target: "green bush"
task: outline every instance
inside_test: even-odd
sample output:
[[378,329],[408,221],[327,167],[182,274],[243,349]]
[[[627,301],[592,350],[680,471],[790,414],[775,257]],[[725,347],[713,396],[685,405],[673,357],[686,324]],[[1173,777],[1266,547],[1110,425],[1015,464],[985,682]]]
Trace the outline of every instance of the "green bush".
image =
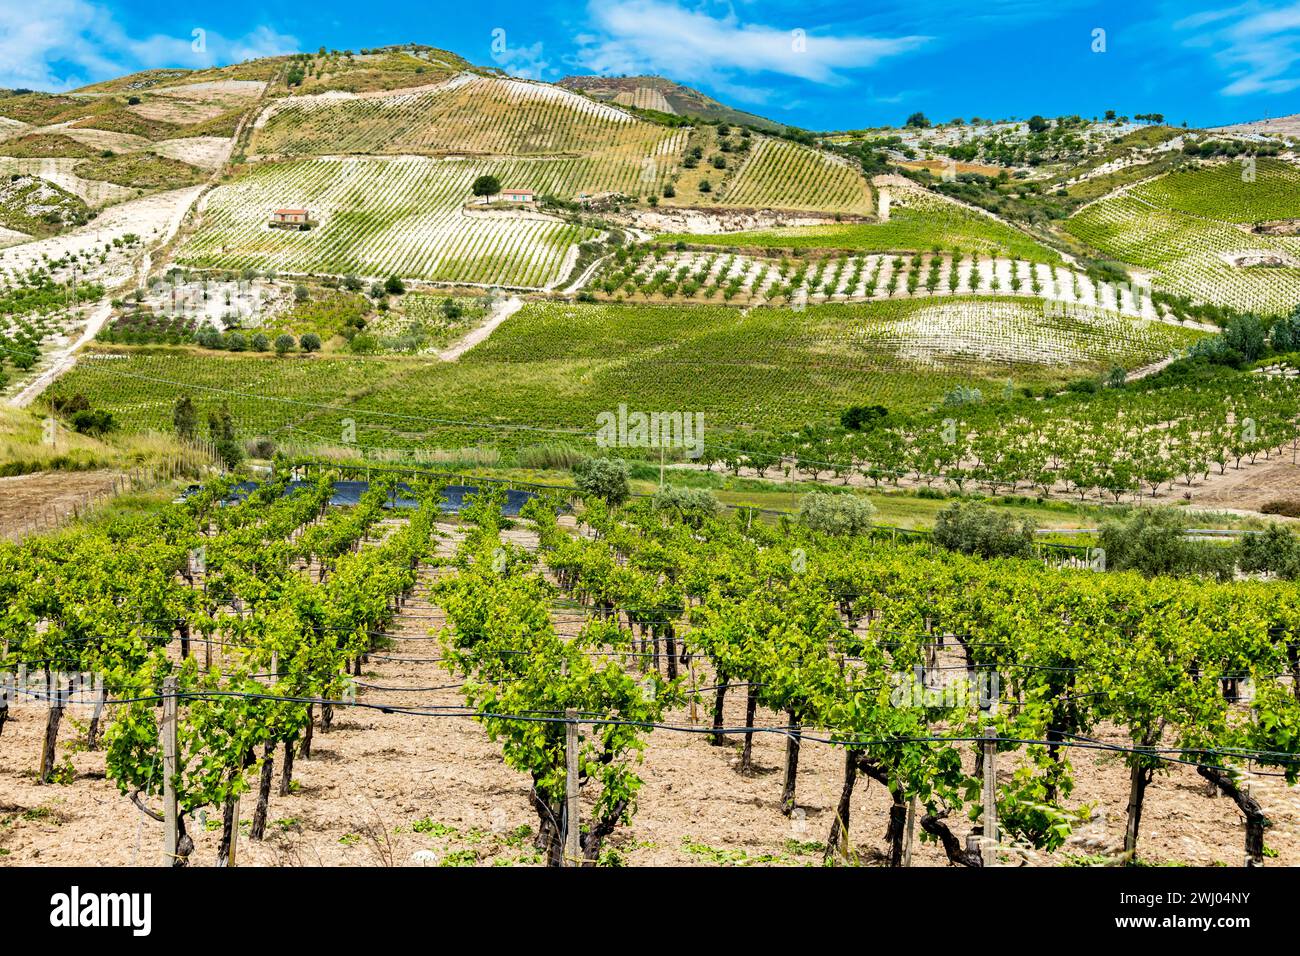
[[1242,535],[1237,547],[1237,565],[1243,571],[1249,573],[1272,573],[1283,579],[1292,580],[1300,576],[1300,540],[1290,530],[1274,522],[1263,533]]
[[1005,557],[1031,557],[1034,552],[1035,523],[1030,519],[1018,521],[1013,515],[995,510],[980,502],[954,502],[938,514],[932,537],[936,544],[947,549],[986,558]]
[[1236,565],[1236,550],[1218,543],[1190,540],[1185,537],[1186,526],[1183,516],[1163,509],[1143,508],[1136,511],[1126,519],[1114,520],[1103,525],[1098,541],[1104,553],[1106,570],[1132,570],[1145,575],[1211,576],[1223,580],[1231,579]]
[[699,488],[678,487],[669,485],[658,490],[653,497],[652,504],[655,511],[668,514],[675,519],[696,528],[701,527],[707,520],[716,516],[722,508],[714,494],[707,489]]
[[850,494],[823,492],[815,492],[807,495],[801,501],[798,514],[799,522],[810,529],[821,533],[835,535],[851,535],[862,534],[870,530],[876,511],[874,505],[866,498]]
[[586,458],[574,465],[572,469],[578,489],[583,495],[602,499],[612,505],[619,505],[630,497],[629,473],[627,462],[622,459],[598,458]]

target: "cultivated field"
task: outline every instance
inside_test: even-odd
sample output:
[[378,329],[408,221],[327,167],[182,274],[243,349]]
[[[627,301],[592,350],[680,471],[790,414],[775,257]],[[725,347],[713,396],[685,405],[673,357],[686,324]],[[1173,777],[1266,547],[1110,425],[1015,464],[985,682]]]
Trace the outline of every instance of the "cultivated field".
[[[472,198],[470,186],[477,177],[489,174],[545,192],[574,187],[594,172],[593,161],[579,159],[495,161],[407,157],[386,159],[336,158],[260,164],[239,178],[214,190],[206,199],[199,224],[177,253],[179,263],[204,268],[271,268],[285,273],[348,274],[383,277],[394,274],[409,278],[541,288],[565,278],[576,244],[596,236],[597,232],[540,215],[471,216],[462,208]],[[301,232],[272,229],[266,223],[272,211],[285,205],[307,207],[319,225]]]
[[1023,232],[995,218],[934,194],[911,187],[891,185],[881,188],[878,215],[882,221],[778,228],[718,234],[671,234],[658,237],[660,241],[742,249],[798,250],[824,249],[869,252],[929,251],[936,248],[986,255],[1011,256],[1037,262],[1060,263],[1060,255]]
[[636,194],[643,175],[647,186],[655,187],[675,162],[686,134],[637,120],[628,113],[549,85],[463,73],[433,87],[382,95],[321,94],[278,101],[259,117],[252,147],[255,153],[278,155],[318,155],[348,153],[422,154],[427,155],[474,154],[525,156],[584,155],[601,157],[608,165],[626,167],[621,174],[611,174],[605,184],[590,183],[591,189],[615,189]]
[[873,211],[873,199],[870,187],[858,168],[831,154],[788,141],[758,136],[753,147],[720,196],[722,204],[747,207],[826,211],[865,215]]
[[205,407],[227,397],[242,435],[264,434],[334,443],[346,417],[356,420],[359,443],[379,447],[452,447],[479,442],[512,446],[546,439],[546,428],[576,431],[575,439],[594,430],[597,415],[623,402],[648,409],[691,409],[705,412],[711,427],[787,426],[832,419],[848,404],[878,401],[892,408],[918,408],[958,386],[981,382],[996,390],[1011,376],[1017,384],[1060,382],[1063,377],[1151,363],[1188,344],[1198,333],[1161,323],[1115,317],[1047,318],[1036,303],[1011,297],[961,300],[923,299],[877,303],[741,310],[718,306],[576,305],[530,303],[455,363],[436,365],[409,359],[338,359],[286,360],[182,354],[87,358],[58,384],[60,393],[85,393],[97,407],[110,408],[127,429],[166,429],[175,398],[188,392]]
[[1288,313],[1300,299],[1300,237],[1268,235],[1254,231],[1254,225],[1273,220],[1300,218],[1300,169],[1282,160],[1259,160],[1253,180],[1243,180],[1244,167],[1236,161],[1172,174],[1136,186],[1086,207],[1069,220],[1065,227],[1080,239],[1108,255],[1153,272],[1158,287],[1199,300],[1272,315]]

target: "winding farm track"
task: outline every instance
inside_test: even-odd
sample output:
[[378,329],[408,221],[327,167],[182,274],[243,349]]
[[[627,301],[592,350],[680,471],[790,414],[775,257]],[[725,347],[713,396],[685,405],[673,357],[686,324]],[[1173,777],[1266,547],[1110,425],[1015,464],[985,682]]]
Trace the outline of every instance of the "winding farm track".
[[[49,385],[75,365],[78,351],[96,337],[113,313],[110,298],[107,294],[90,312],[81,335],[70,344],[51,353],[50,365],[8,400],[8,405],[19,408],[28,407]],[[215,168],[204,185],[173,191],[178,201],[154,243],[146,248],[127,282],[145,285],[153,268],[155,251],[166,249],[179,234],[192,209],[199,208],[207,194],[219,181],[225,166],[223,162]],[[237,142],[256,108],[245,113],[231,139],[232,144]],[[93,224],[78,231],[93,232],[98,242],[99,228]],[[157,195],[135,200],[141,203],[157,202]],[[5,250],[7,254],[22,251],[20,246]],[[119,209],[129,206],[129,202],[121,204]]]
[[[41,373],[8,400],[10,405],[21,408],[29,406],[50,384],[74,365],[78,351],[95,338],[112,314],[111,302],[107,295],[90,311],[82,334],[68,345],[49,353],[50,363]],[[193,187],[187,190],[175,191],[178,201],[153,245],[145,249],[127,282],[145,283],[152,268],[154,250],[165,247],[177,234],[187,214],[202,193],[202,188]],[[88,233],[93,234],[93,227],[83,227]],[[135,201],[142,203],[150,201],[145,199]]]
[[487,319],[463,338],[446,349],[436,354],[440,361],[454,362],[470,349],[488,338],[497,327],[523,307],[525,301],[515,296],[506,300],[495,303]]

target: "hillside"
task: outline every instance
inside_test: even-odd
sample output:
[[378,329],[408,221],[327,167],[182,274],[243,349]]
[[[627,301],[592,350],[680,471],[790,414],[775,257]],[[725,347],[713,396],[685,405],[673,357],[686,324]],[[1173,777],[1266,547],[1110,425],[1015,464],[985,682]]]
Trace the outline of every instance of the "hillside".
[[[592,4],[562,24],[591,30],[568,57],[541,7],[492,31],[491,66],[425,43],[294,53],[199,70],[150,69],[64,93],[0,90],[0,873],[26,866],[156,866],[160,890],[91,893],[61,870],[17,916],[114,931],[181,941],[194,922],[195,869],[364,865],[462,867],[783,866],[909,872],[900,895],[935,905],[915,883],[923,866],[947,889],[959,867],[995,891],[1014,870],[1122,869],[1127,887],[1095,900],[1033,874],[1047,901],[994,919],[1025,936],[1022,910],[1059,924],[1245,929],[1287,919],[1286,891],[1226,890],[1225,866],[1300,866],[1300,159],[1283,122],[1192,131],[1154,114],[929,121],[921,110],[957,89],[982,107],[1029,96],[1012,65],[1047,56],[1063,72],[1041,91],[1060,98],[1072,62],[1130,73],[1133,57],[1066,54],[1022,30],[977,52],[1013,81],[994,90],[955,45],[875,30],[909,11],[849,11],[842,30],[747,26],[729,6]],[[723,84],[762,78],[810,111],[898,109],[907,126],[814,135],[740,111],[662,76],[520,79],[499,66],[549,76],[556,62],[631,62],[648,36],[703,60]],[[382,895],[382,913],[428,915],[428,880],[421,900]],[[285,23],[326,34],[335,11],[320,5]],[[393,10],[360,10],[368,36],[388,30]],[[979,9],[980,29],[999,30],[1019,11]],[[226,44],[284,49],[279,31]],[[294,915],[285,933],[345,923]],[[455,11],[458,37],[484,11]],[[926,7],[918,24],[958,18]]]
[[587,75],[570,75],[557,81],[558,86],[580,92],[595,99],[614,103],[618,105],[708,121],[746,125],[762,131],[781,132],[785,125],[755,114],[730,107],[693,88],[660,76],[611,77]]
[[1283,160],[1260,159],[1251,178],[1244,175],[1241,163],[1222,161],[1189,167],[1134,185],[1084,208],[1065,224],[1071,234],[1107,255],[1153,273],[1157,286],[1192,299],[1273,315],[1289,313],[1300,299],[1300,238],[1286,224],[1300,218],[1300,167]]

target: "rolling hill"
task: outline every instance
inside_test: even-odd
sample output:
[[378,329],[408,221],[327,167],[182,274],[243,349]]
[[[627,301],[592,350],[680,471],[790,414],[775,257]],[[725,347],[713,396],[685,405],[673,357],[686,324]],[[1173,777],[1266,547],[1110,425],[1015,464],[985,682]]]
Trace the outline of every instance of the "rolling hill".
[[587,75],[570,75],[556,82],[563,88],[580,92],[595,99],[619,105],[697,119],[750,126],[762,131],[779,132],[785,128],[783,124],[752,113],[730,107],[695,89],[660,76],[611,77]]

